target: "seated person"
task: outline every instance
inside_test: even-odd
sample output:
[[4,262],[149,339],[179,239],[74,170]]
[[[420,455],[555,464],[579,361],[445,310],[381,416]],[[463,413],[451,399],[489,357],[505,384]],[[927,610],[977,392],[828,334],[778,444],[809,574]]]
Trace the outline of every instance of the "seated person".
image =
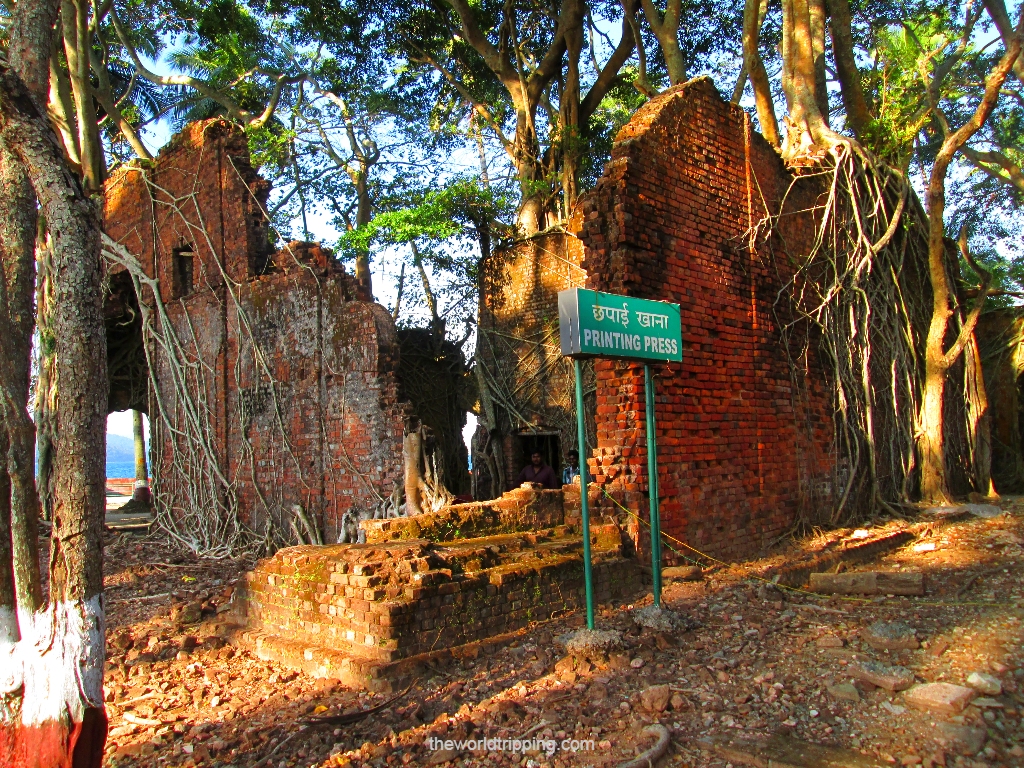
[[518,477],[517,484],[530,483],[537,483],[542,485],[546,489],[555,489],[560,487],[554,471],[550,466],[546,465],[540,452],[534,451],[531,456],[531,463],[522,469]]
[[563,470],[562,481],[563,485],[568,485],[577,482],[580,475],[579,454],[576,450],[570,450],[567,455],[567,465]]

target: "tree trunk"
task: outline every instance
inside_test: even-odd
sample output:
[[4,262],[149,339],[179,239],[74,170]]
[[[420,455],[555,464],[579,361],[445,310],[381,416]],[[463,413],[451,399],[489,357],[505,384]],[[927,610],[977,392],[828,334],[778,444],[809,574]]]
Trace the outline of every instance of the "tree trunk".
[[79,150],[82,162],[81,172],[88,193],[99,192],[105,177],[105,163],[102,144],[100,140],[91,82],[91,70],[89,52],[92,43],[89,25],[89,4],[87,0],[61,0],[61,17],[64,40],[64,45],[77,117]]
[[968,121],[957,131],[945,137],[933,163],[927,190],[929,228],[929,274],[932,293],[932,315],[926,340],[924,389],[918,427],[918,450],[921,467],[921,498],[931,503],[949,503],[949,493],[944,460],[944,424],[942,403],[947,374],[970,340],[987,293],[988,285],[984,284],[977,300],[951,349],[945,350],[945,340],[952,311],[950,304],[950,289],[946,267],[946,246],[944,225],[945,183],[948,167],[956,153],[982,128],[994,109],[1004,82],[1021,50],[1021,25],[1024,21],[1024,16],[1004,54],[986,77],[984,95]]
[[686,63],[680,47],[678,38],[681,13],[681,0],[668,0],[664,16],[660,13],[652,0],[642,0],[643,13],[651,29],[657,39],[665,61],[670,83],[673,87],[687,81]]
[[81,166],[81,159],[77,135],[77,126],[71,93],[71,85],[66,72],[61,64],[59,53],[61,49],[59,36],[54,35],[54,44],[50,59],[50,72],[48,110],[51,122],[62,140],[66,157],[80,172]]
[[37,610],[42,600],[38,564],[37,524],[40,508],[34,480],[35,428],[28,411],[33,320],[33,296],[35,280],[36,202],[32,188],[21,164],[4,144],[0,142],[0,195],[5,202],[0,217],[0,263],[2,267],[0,297],[0,335],[5,341],[5,350],[0,360],[0,416],[4,420],[7,442],[3,465],[10,482],[11,532],[15,565],[15,578],[18,607],[31,615]]
[[[17,618],[12,547],[11,537],[7,534],[11,529],[11,486],[8,475],[4,468],[0,468],[0,660],[5,666],[12,663],[10,656],[19,638]],[[6,456],[8,449],[6,422],[0,417],[0,456]],[[0,764],[9,765],[13,764],[12,756],[0,750]],[[7,685],[0,685],[0,700],[5,706]]]
[[[104,451],[107,391],[105,333],[102,315],[99,216],[68,168],[63,151],[49,125],[43,101],[35,101],[18,75],[5,63],[0,65],[0,140],[11,149],[30,178],[52,239],[56,281],[53,320],[58,375],[62,383],[56,416],[62,440],[57,451],[49,610],[18,617],[21,639],[15,665],[4,663],[5,691],[15,692],[17,708],[4,707],[0,719],[0,754],[13,755],[18,766],[101,766],[107,721],[102,698],[104,652],[104,617],[102,605],[102,530],[104,510]],[[28,41],[27,50],[49,52],[56,7],[48,18],[23,31]],[[29,4],[17,3],[16,14]]]
[[566,33],[567,66],[564,85],[560,100],[560,121],[558,143],[561,156],[564,220],[568,221],[576,204],[578,193],[577,187],[580,144],[580,105],[581,91],[579,63],[583,45],[583,33],[582,26],[572,26]]
[[414,425],[411,419],[406,428],[403,443],[404,483],[406,502],[406,516],[410,517],[422,514],[421,495],[420,488],[423,481],[423,473],[421,464],[422,448],[421,435],[418,422]]
[[778,124],[771,92],[771,85],[759,49],[759,38],[761,26],[767,10],[767,0],[746,0],[744,9],[743,30],[743,49],[744,65],[750,79],[755,99],[756,110],[762,133],[767,141],[774,147],[779,148],[781,144]]
[[54,339],[50,322],[53,304],[53,281],[52,250],[48,239],[38,246],[37,254],[36,321],[39,339],[37,354],[37,375],[33,406],[37,446],[36,490],[40,500],[41,512],[43,520],[52,520],[53,494],[52,480],[53,460],[57,437],[55,416],[57,380],[53,353]]
[[973,461],[972,466],[975,484],[978,491],[988,496],[997,496],[991,476],[992,445],[991,440],[991,415],[983,373],[979,344],[976,339],[972,339],[966,351],[966,381],[968,412]]
[[438,343],[443,342],[445,335],[445,324],[443,319],[439,316],[437,301],[433,291],[421,256],[415,241],[410,241],[414,263],[419,273],[426,303],[431,316],[431,332]]
[[[361,163],[357,172],[356,185],[357,202],[356,223],[357,228],[369,224],[372,218],[372,208],[368,186],[368,168]],[[355,271],[356,280],[363,288],[369,301],[373,301],[372,278],[369,249],[359,251],[356,256]]]
[[945,468],[943,431],[944,427],[943,410],[944,391],[948,367],[944,365],[942,347],[949,314],[944,315],[933,306],[933,314],[927,339],[926,370],[919,428],[918,450],[921,467],[921,499],[936,504],[950,504]]
[[829,129],[820,105],[824,99],[818,97],[818,68],[816,56],[817,40],[824,30],[816,27],[821,0],[783,0],[783,66],[782,81],[788,104],[787,133],[784,155],[787,159],[793,159],[832,145],[838,137]]
[[404,261],[401,265],[400,274],[397,286],[395,305],[391,314],[393,321],[397,322],[400,314],[400,311],[403,295],[405,276],[405,264]]
[[540,146],[534,127],[534,118],[537,104],[517,108],[517,120],[512,160],[517,172],[521,194],[521,201],[517,221],[521,235],[528,236],[536,233],[547,227],[547,191],[540,156]]
[[856,138],[863,142],[872,118],[863,90],[860,72],[856,64],[853,47],[852,24],[849,0],[828,0],[828,4],[831,39],[837,75],[840,84],[847,125],[853,132]]
[[826,18],[824,0],[809,0],[808,5],[813,59],[815,90],[814,94],[817,106],[825,126],[829,125],[829,107],[827,87],[825,48],[825,40]]
[[135,481],[133,493],[133,499],[148,504],[151,500],[145,436],[143,414],[137,410],[133,410],[133,431],[135,462]]

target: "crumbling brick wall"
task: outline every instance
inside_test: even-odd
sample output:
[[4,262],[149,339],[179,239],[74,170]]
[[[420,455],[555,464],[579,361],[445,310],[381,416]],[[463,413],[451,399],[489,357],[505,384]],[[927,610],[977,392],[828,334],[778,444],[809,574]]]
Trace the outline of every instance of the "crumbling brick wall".
[[[504,491],[512,487],[519,472],[530,459],[524,453],[523,438],[539,433],[557,437],[563,455],[577,444],[571,362],[561,358],[559,346],[557,292],[584,285],[586,274],[582,268],[583,244],[574,233],[580,221],[574,220],[566,232],[550,232],[497,251],[484,263],[477,359],[486,368],[486,382],[496,406],[506,481]],[[478,457],[474,461],[478,498],[487,498],[486,489],[490,487],[486,465]],[[488,436],[481,431],[476,435],[477,453],[481,452]],[[593,389],[592,368],[587,364],[585,389]]]
[[191,124],[152,162],[118,172],[105,185],[104,231],[138,258],[146,275],[158,278],[159,303],[150,290],[142,293],[155,314],[154,326],[162,336],[172,328],[180,349],[171,350],[151,340],[148,351],[156,387],[150,391],[149,410],[153,432],[155,489],[160,503],[175,514],[208,498],[197,492],[197,484],[213,485],[221,509],[233,509],[261,535],[271,526],[287,539],[294,505],[300,505],[323,527],[327,540],[333,541],[343,514],[350,509],[371,509],[392,492],[402,475],[401,446],[405,405],[399,401],[395,374],[399,345],[391,315],[368,299],[332,255],[311,243],[293,243],[276,253],[270,248],[264,206],[270,186],[250,166],[244,134],[219,120]]
[[[791,525],[801,504],[830,494],[831,411],[820,370],[811,359],[807,387],[795,388],[775,317],[775,302],[790,259],[805,253],[816,228],[809,210],[817,193],[813,181],[791,187],[792,178],[775,151],[751,127],[746,113],[722,100],[709,79],[699,79],[669,90],[643,107],[620,132],[603,176],[584,204],[583,240],[588,288],[681,304],[685,360],[657,367],[656,379],[662,531],[714,556],[729,558],[750,554]],[[642,365],[600,360],[597,364],[597,448],[590,465],[597,482],[635,511],[646,510],[646,462]],[[790,215],[779,217],[772,240],[751,245],[748,231],[765,215],[765,205],[775,214],[785,194]]]

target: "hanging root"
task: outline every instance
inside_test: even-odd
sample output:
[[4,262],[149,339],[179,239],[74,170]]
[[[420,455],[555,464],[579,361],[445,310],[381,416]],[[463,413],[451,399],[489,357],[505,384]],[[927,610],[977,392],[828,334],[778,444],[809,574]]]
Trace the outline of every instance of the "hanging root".
[[[156,520],[171,540],[196,553],[212,557],[256,556],[295,542],[324,543],[318,516],[286,501],[283,477],[286,462],[292,465],[304,498],[314,498],[320,478],[310,478],[292,449],[280,396],[280,384],[254,332],[254,320],[240,297],[240,285],[224,272],[221,257],[209,260],[226,292],[226,309],[239,335],[239,348],[232,371],[234,389],[240,393],[240,408],[232,409],[242,449],[234,476],[224,466],[217,426],[212,420],[217,359],[205,359],[201,333],[194,325],[186,303],[172,318],[161,298],[158,280],[147,275],[138,259],[123,246],[104,235],[103,256],[110,265],[127,271],[133,282],[140,309],[145,356],[149,372],[150,414],[161,433],[152,446]],[[140,170],[153,208],[169,215],[193,243],[216,255],[217,251],[192,192],[179,198],[154,182],[150,173]],[[267,412],[275,433],[261,471],[248,435],[256,411]],[[370,496],[382,504],[388,503],[346,455],[343,440],[336,461],[367,487]],[[250,487],[255,499],[243,522],[238,498],[242,481]],[[159,255],[163,248],[155,233],[137,233],[139,237],[153,237],[153,254]],[[347,384],[345,371],[328,371]],[[321,414],[320,428],[326,439],[327,427]],[[348,403],[342,403],[342,422]],[[332,480],[335,468],[327,469]]]
[[[797,270],[785,269],[773,308],[791,373],[795,413],[802,414],[809,445],[815,444],[808,380],[813,358],[822,367],[831,388],[833,419],[832,482],[827,490],[803,476],[801,523],[834,525],[870,515],[880,508],[894,511],[907,502],[913,490],[915,427],[922,388],[920,358],[931,305],[926,259],[928,230],[927,216],[903,177],[866,153],[854,142],[841,142],[832,147],[811,172],[804,171],[792,184],[819,182],[824,189],[812,212],[818,225],[808,254],[785,254]],[[749,233],[751,249],[758,240],[787,249],[777,226],[786,204],[785,197],[778,214],[765,216]]]

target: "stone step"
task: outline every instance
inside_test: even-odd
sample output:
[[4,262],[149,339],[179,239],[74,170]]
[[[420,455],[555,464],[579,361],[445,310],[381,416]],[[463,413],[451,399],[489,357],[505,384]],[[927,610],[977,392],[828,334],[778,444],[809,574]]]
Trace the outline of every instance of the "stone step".
[[[406,659],[483,641],[580,608],[584,603],[582,537],[561,526],[530,533],[503,534],[438,543],[410,540],[372,544],[288,548],[261,562],[240,587],[230,616],[240,641],[259,655],[352,683],[356,679],[368,680]],[[595,595],[598,602],[630,600],[641,587],[638,561],[622,557],[622,537],[616,525],[591,527]]]

